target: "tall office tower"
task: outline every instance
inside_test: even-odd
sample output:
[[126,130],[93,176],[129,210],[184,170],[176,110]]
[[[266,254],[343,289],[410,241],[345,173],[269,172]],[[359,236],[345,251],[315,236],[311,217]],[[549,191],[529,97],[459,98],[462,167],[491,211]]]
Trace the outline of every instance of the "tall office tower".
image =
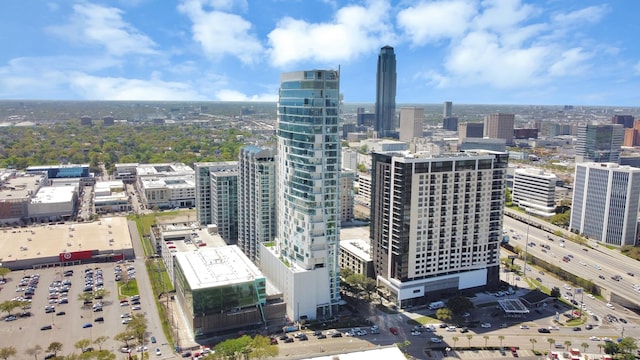
[[623,125],[624,128],[633,128],[634,126],[634,120],[635,120],[633,115],[613,115],[611,123],[614,124],[618,124]]
[[274,247],[263,247],[260,256],[261,268],[284,293],[288,317],[295,321],[304,319],[329,318],[333,316],[340,301],[339,243],[340,227],[340,193],[341,143],[338,130],[340,101],[339,86],[339,72],[334,70],[309,70],[281,74],[277,121],[277,234]]
[[451,131],[458,131],[458,117],[448,117],[443,119],[443,129]]
[[443,104],[443,118],[448,118],[452,117],[452,102],[450,101],[445,101]]
[[233,170],[210,171],[211,179],[211,219],[213,224],[217,225],[218,232],[227,245],[237,245],[238,235],[238,178],[237,161],[236,166]]
[[238,163],[235,161],[231,161],[227,162],[204,162],[194,163],[196,189],[195,193],[196,205],[196,221],[202,226],[213,224],[212,211],[211,175],[212,172],[222,171],[237,172]]
[[624,138],[624,126],[617,124],[607,124],[601,125],[589,124],[578,128],[577,134],[576,151],[576,162],[618,162]]
[[354,220],[354,190],[355,178],[356,170],[348,170],[342,169],[340,176],[340,219],[341,223],[348,222]]
[[624,128],[624,135],[623,146],[632,147],[636,146],[640,146],[640,120],[634,120],[632,128]]
[[402,141],[412,142],[415,138],[421,138],[423,134],[424,114],[424,108],[414,107],[401,107],[400,112],[400,126],[399,139]]
[[412,306],[442,299],[462,291],[472,291],[499,284],[500,246],[502,235],[506,172],[508,164],[508,153],[480,151],[428,157],[417,154],[403,155],[399,153],[373,153],[370,237],[374,266],[379,284],[387,288],[398,307]]
[[356,150],[349,148],[345,148],[341,150],[342,156],[342,160],[341,164],[343,169],[350,169],[356,171],[358,166],[358,153]]
[[381,48],[378,58],[376,81],[375,126],[375,130],[380,138],[387,137],[394,137],[396,133],[396,122],[395,118],[396,98],[396,59],[393,47],[389,46],[385,46]]
[[238,176],[238,246],[253,262],[259,263],[258,244],[273,241],[276,235],[276,209],[275,204],[276,200],[275,191],[276,172],[275,149],[265,148],[250,145],[241,149],[239,153]]
[[507,146],[513,145],[513,135],[515,114],[495,113],[484,116],[484,128],[483,137],[505,139]]
[[557,179],[556,174],[548,173],[541,169],[527,168],[517,169],[514,172],[512,195],[513,204],[533,214],[548,218],[555,215],[555,191]]
[[484,131],[484,124],[479,122],[467,122],[461,123],[458,125],[459,142],[466,138],[482,138]]
[[623,166],[613,163],[576,163],[571,215],[569,229],[594,240],[617,246],[629,245],[635,246],[640,193],[640,169],[628,166]]

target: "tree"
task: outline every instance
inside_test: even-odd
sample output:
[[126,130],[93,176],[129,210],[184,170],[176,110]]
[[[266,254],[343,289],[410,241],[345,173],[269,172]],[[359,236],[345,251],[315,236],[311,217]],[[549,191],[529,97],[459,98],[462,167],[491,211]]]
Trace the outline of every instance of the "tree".
[[610,354],[611,355],[619,353],[620,350],[618,344],[614,342],[610,341],[605,343],[605,348],[604,346],[605,352],[606,354]]
[[622,352],[627,353],[631,353],[632,351],[637,349],[638,347],[635,341],[632,337],[624,337],[618,344],[619,347]]
[[589,344],[587,342],[583,342],[581,345],[582,349],[583,347],[583,352],[587,352],[585,351],[589,348]]
[[14,309],[19,307],[22,306],[22,302],[21,302],[17,300],[8,300],[1,303],[0,304],[0,311],[5,312],[6,312],[10,315],[11,315]]
[[485,348],[487,347],[487,343],[490,337],[488,335],[484,335],[483,337],[485,341]]
[[137,341],[138,345],[144,345],[145,336],[147,328],[147,320],[145,316],[141,313],[137,313],[132,316],[130,321],[127,325],[127,329],[130,333]]
[[100,351],[102,350],[102,345],[110,338],[107,336],[100,336],[95,339],[94,338],[93,344],[97,345],[98,346]]
[[222,358],[235,359],[239,356],[250,353],[250,344],[252,343],[252,339],[248,335],[244,335],[239,338],[229,339],[219,343],[214,348],[216,356],[221,356]]
[[452,340],[454,343],[454,349],[456,346],[456,344],[459,339],[459,337],[458,336],[454,336],[453,335]]
[[59,342],[55,342],[50,343],[46,350],[48,352],[53,352],[55,357],[57,356],[57,352],[62,350],[63,344]]
[[30,356],[34,356],[34,359],[37,360],[38,355],[41,353],[42,349],[43,348],[39,345],[35,345],[34,347],[27,348],[25,351],[26,354]]
[[127,348],[129,345],[128,341],[130,341],[132,339],[133,335],[132,331],[128,329],[124,331],[115,335],[114,338],[114,340],[124,342]]
[[264,359],[268,357],[276,357],[279,353],[279,347],[270,345],[270,338],[258,335],[253,338],[253,339],[250,345],[250,357],[257,359]]
[[460,315],[466,312],[474,307],[472,302],[466,297],[462,296],[456,296],[448,300],[447,304],[447,308],[449,308],[453,314]]
[[512,204],[512,195],[510,189],[507,187],[505,187],[505,203],[508,207],[509,206]]
[[6,275],[8,275],[11,271],[11,269],[4,267],[0,267],[0,276],[1,276],[3,281],[6,281]]
[[555,339],[551,338],[547,338],[547,341],[550,345],[550,350],[551,348],[555,343]]
[[84,351],[91,343],[92,342],[88,339],[81,339],[75,342],[74,347],[84,352]]
[[559,298],[561,296],[561,292],[559,288],[559,287],[555,286],[557,287],[553,287],[550,292],[550,296],[555,298]]
[[502,347],[503,341],[505,338],[505,336],[501,335],[499,335],[498,338],[500,342],[500,347]]
[[564,341],[564,344],[566,348],[567,351],[569,348],[572,344],[573,343],[569,340],[565,340],[567,341]]
[[597,345],[599,349],[600,353],[602,353],[602,349],[605,347],[605,344],[600,343],[598,344]]
[[441,308],[436,311],[436,315],[437,319],[441,320],[441,321],[445,322],[452,319],[452,311],[448,308]]
[[470,343],[472,338],[473,338],[473,335],[469,334],[466,335],[466,336],[468,340],[468,344],[470,348],[471,347]]
[[0,358],[6,360],[11,357],[15,356],[17,353],[17,352],[16,348],[12,346],[7,346],[9,347],[4,347],[0,348]]
[[537,342],[538,341],[534,338],[530,338],[529,341],[531,342],[532,346],[532,351],[535,351],[535,345]]

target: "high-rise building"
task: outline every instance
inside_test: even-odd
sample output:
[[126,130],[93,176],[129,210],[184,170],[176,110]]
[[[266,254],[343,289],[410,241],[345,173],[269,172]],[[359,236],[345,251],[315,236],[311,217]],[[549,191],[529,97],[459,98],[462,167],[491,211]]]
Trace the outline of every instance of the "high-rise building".
[[396,120],[395,116],[396,100],[396,59],[393,46],[385,46],[381,48],[378,58],[376,81],[375,126],[375,130],[380,138],[387,137],[394,137],[396,133]]
[[623,125],[624,128],[633,128],[634,126],[634,120],[635,120],[633,115],[613,115],[611,123],[614,124],[618,124]]
[[213,224],[212,207],[211,178],[211,173],[221,171],[233,172],[237,174],[238,163],[235,161],[231,161],[227,162],[204,162],[194,163],[195,179],[196,218],[197,222],[202,226]]
[[557,180],[556,174],[548,173],[541,169],[527,168],[523,168],[514,170],[512,196],[513,204],[533,214],[547,218],[555,215],[555,191]]
[[342,169],[340,177],[340,220],[342,223],[352,221],[354,220],[354,203],[355,197],[354,190],[355,178],[356,170],[346,170]]
[[576,154],[576,162],[618,162],[624,138],[624,129],[622,125],[616,124],[605,124],[601,125],[589,124],[584,126],[580,126],[577,131]]
[[445,101],[443,104],[443,118],[448,118],[452,117],[452,102],[450,101]]
[[458,117],[448,117],[443,119],[443,129],[451,131],[458,131]]
[[459,142],[466,138],[482,138],[484,131],[484,124],[480,122],[465,122],[458,125]]
[[398,307],[403,307],[423,304],[465,291],[473,291],[489,286],[495,286],[499,283],[500,249],[502,234],[505,191],[505,180],[508,163],[508,153],[478,151],[434,156],[394,153],[373,153],[370,234],[374,266],[378,282],[387,289]]
[[284,293],[287,314],[291,320],[332,318],[340,301],[339,241],[340,229],[340,192],[341,144],[338,124],[340,103],[339,84],[339,72],[334,70],[309,70],[282,74],[277,117],[277,137],[278,141],[277,156],[277,236],[273,246],[262,246],[260,256],[260,267]]
[[409,142],[414,140],[414,138],[421,138],[423,134],[424,114],[424,108],[416,107],[400,107],[400,125],[399,138],[400,140]]
[[590,239],[603,242],[610,245],[621,246],[626,245],[635,246],[640,194],[640,169],[628,166],[623,166],[613,163],[590,163],[576,163],[571,215],[569,228]]
[[342,154],[342,168],[345,169],[350,169],[356,171],[358,167],[358,152],[355,150],[351,148],[345,148],[341,150]]
[[484,120],[483,137],[503,139],[506,141],[507,146],[513,145],[513,136],[515,116],[514,114],[498,113],[494,113],[485,116]]
[[211,209],[212,223],[218,226],[218,232],[227,245],[237,245],[238,235],[238,180],[237,161],[236,168],[232,170],[211,171]]
[[241,149],[239,153],[238,172],[238,247],[253,261],[259,263],[259,244],[273,241],[276,235],[276,209],[275,205],[276,199],[275,190],[276,172],[275,149],[265,148],[250,145]]

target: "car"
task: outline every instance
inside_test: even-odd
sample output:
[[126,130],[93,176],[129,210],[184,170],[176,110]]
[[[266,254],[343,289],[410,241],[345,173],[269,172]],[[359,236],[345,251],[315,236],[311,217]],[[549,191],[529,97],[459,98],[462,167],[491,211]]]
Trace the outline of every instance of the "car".
[[619,318],[619,321],[625,324],[629,323],[628,322],[627,320],[623,318]]
[[52,325],[46,325],[44,326],[43,326],[39,329],[42,330],[50,330],[52,329]]
[[483,328],[491,328],[491,324],[486,322],[484,323],[482,323],[481,326]]
[[628,275],[633,277],[634,275],[634,273],[632,272],[627,272],[627,276]]
[[430,342],[435,343],[442,343],[442,339],[437,337],[432,337],[431,339],[430,337]]
[[95,350],[91,347],[86,347],[88,348],[84,348],[82,351],[82,353],[94,352],[93,351]]
[[418,331],[412,330],[411,333],[412,336],[419,336],[421,333]]
[[104,317],[98,317],[93,321],[98,322],[104,322]]
[[539,328],[538,331],[540,333],[550,333],[551,331],[547,328]]
[[598,277],[603,280],[607,279],[604,277],[606,276],[604,276],[600,274]]
[[270,345],[277,345],[278,343],[278,339],[275,337],[271,337],[270,340]]
[[286,337],[288,338],[283,342],[287,343],[291,343],[294,342],[294,338],[290,337]]
[[448,326],[446,329],[447,332],[454,332],[456,331],[456,327],[454,326]]
[[93,327],[93,324],[89,323],[85,323],[82,327],[83,328],[89,328]]
[[147,347],[145,346],[138,346],[136,349],[137,352],[143,352],[147,351]]
[[5,322],[6,321],[8,322],[17,320],[17,317],[13,315],[9,315],[5,318]]
[[121,315],[120,314],[120,318],[130,318],[131,316],[131,314],[129,313],[125,313]]
[[46,310],[45,308],[45,313],[50,313],[55,312],[55,309],[53,308],[47,308]]
[[332,334],[331,337],[334,338],[342,337],[342,333],[338,332],[336,332]]
[[56,313],[56,316],[61,316],[66,315],[66,312],[64,311],[60,311]]
[[593,329],[593,325],[589,324],[587,324],[586,326],[585,324],[585,329],[588,330],[589,330]]
[[573,331],[581,331],[582,330],[581,327],[575,327],[574,326]]
[[190,354],[192,353],[188,351],[181,354],[182,358],[190,358],[192,354]]
[[93,312],[102,312],[103,310],[103,308],[101,307],[97,307],[93,309]]
[[399,333],[399,332],[398,328],[394,327],[392,327],[391,326],[390,331],[393,335],[398,335]]
[[151,343],[156,343],[157,340],[156,340],[155,336],[151,336],[150,339]]
[[155,349],[155,353],[157,356],[161,356],[162,354],[161,350],[159,349],[161,348],[157,348]]
[[559,331],[560,330],[558,326],[552,325],[553,326],[549,326],[548,329],[551,330]]
[[131,322],[131,318],[126,318],[124,319],[123,319],[121,323],[125,325],[129,324]]
[[600,341],[600,338],[596,336],[591,336],[589,339],[593,341]]
[[46,360],[49,359],[54,359],[56,356],[56,354],[52,353],[45,355],[44,359]]
[[326,336],[327,335],[321,334],[317,336],[317,339],[325,339],[328,337]]
[[23,311],[19,316],[23,318],[25,317],[29,317],[33,314],[31,312],[27,311]]
[[517,354],[517,349],[512,347],[511,349],[511,353],[513,357],[519,357],[518,352]]
[[594,295],[589,293],[588,295],[587,293],[587,297],[591,299],[595,299],[595,296]]
[[460,333],[465,333],[469,332],[469,328],[467,327],[463,327],[460,329]]
[[520,329],[524,329],[525,330],[529,329],[528,325],[520,325]]
[[299,341],[307,341],[308,339],[307,335],[306,334],[302,334],[298,337]]

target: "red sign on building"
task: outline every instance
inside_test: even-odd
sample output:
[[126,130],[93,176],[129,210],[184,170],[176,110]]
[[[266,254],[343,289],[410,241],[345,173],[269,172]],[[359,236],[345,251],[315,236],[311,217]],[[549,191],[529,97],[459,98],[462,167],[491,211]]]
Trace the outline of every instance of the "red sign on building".
[[92,258],[93,250],[83,250],[85,251],[66,252],[60,253],[59,256],[59,261],[61,262],[70,261],[83,260],[90,259]]

